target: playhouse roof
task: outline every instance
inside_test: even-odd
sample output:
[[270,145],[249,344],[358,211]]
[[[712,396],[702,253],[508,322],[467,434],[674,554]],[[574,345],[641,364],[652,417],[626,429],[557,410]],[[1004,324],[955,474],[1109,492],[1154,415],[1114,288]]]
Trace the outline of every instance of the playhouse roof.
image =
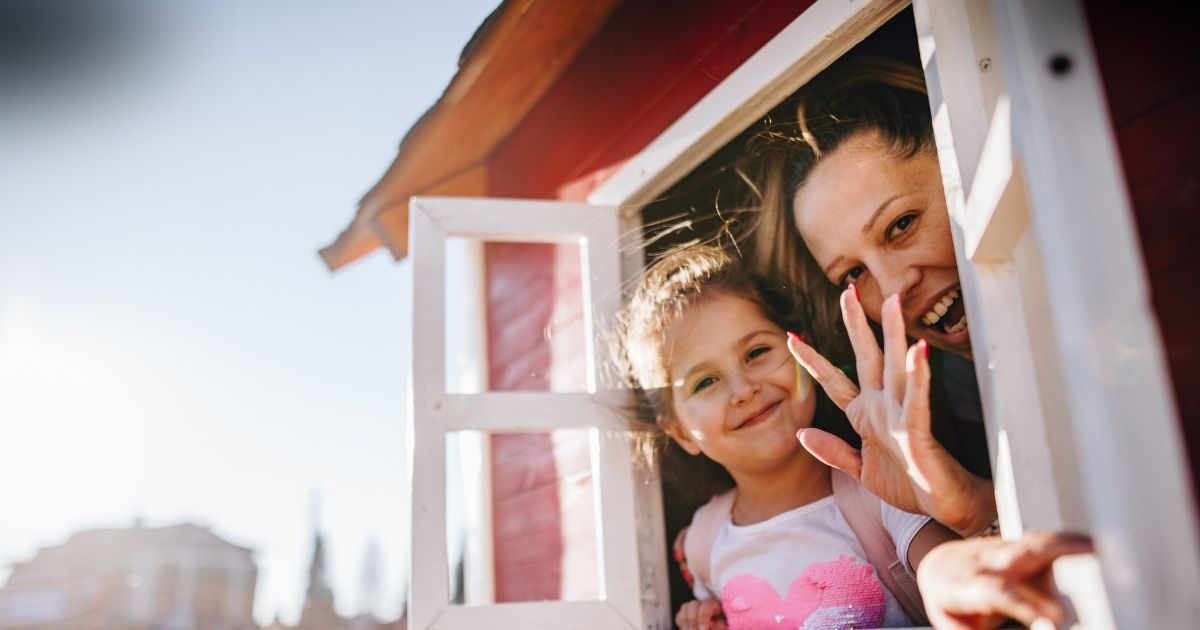
[[586,2],[561,2],[554,0],[506,0],[483,22],[463,50],[457,72],[439,99],[409,130],[399,146],[398,155],[377,184],[360,201],[356,216],[332,244],[319,251],[328,266],[335,270],[384,245],[399,260],[407,254],[408,199],[417,194],[478,195],[484,191],[485,166],[492,152],[514,130],[606,20],[620,0],[590,0]]

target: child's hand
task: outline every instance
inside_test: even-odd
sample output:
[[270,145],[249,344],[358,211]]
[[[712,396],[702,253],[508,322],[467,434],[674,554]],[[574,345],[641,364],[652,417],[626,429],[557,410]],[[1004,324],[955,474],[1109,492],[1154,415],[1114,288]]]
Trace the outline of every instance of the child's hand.
[[788,336],[791,353],[822,386],[835,404],[845,411],[855,431],[862,437],[862,451],[857,451],[842,440],[819,429],[803,429],[796,435],[803,445],[820,460],[853,476],[870,491],[901,510],[927,514],[963,536],[975,534],[996,517],[991,483],[969,473],[935,440],[930,428],[929,395],[930,372],[924,340],[906,350],[905,330],[898,295],[889,296],[882,306],[884,350],[882,354],[852,287],[841,294],[842,315],[854,350],[861,390],[840,370],[793,334]]
[[1060,532],[1032,532],[1015,541],[1004,541],[997,537],[978,538],[942,544],[928,553],[918,567],[917,576],[930,622],[935,628],[962,630],[997,627],[1008,617],[1028,626],[1040,618],[1048,619],[1056,625],[1063,621],[1064,609],[1055,595],[1050,568],[1052,562],[1062,555],[1091,552],[1091,541],[1082,535]]
[[674,541],[672,553],[674,558],[679,565],[682,576],[689,588],[694,587],[695,580],[688,567],[684,544],[688,528],[686,527],[679,532]]
[[680,609],[676,616],[676,626],[682,630],[727,630],[727,625],[721,607],[721,601],[713,599],[695,600],[685,603]]

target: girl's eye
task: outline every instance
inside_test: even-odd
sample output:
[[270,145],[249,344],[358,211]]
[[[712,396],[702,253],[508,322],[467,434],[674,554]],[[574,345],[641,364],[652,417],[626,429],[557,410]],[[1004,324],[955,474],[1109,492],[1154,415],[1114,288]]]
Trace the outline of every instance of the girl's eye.
[[692,392],[697,393],[709,387],[715,383],[715,378],[711,377],[703,377],[694,384]]
[[910,212],[899,217],[889,227],[887,233],[887,239],[890,241],[898,237],[909,229],[916,220],[916,212]]
[[850,284],[857,281],[866,270],[863,266],[859,265],[852,268],[842,276],[839,282],[839,287],[846,288]]
[[757,358],[770,352],[771,348],[767,346],[762,346],[751,349],[748,355],[748,359],[753,360]]

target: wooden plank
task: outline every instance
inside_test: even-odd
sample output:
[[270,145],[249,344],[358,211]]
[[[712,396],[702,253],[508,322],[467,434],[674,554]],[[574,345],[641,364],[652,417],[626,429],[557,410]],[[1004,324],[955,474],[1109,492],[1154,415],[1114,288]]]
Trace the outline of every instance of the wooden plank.
[[624,206],[645,204],[684,176],[711,154],[902,9],[908,2],[889,0],[818,0],[745,62],[589,196],[590,202]]
[[[994,4],[1008,85],[1013,93],[1016,146],[1030,200],[1030,225],[1039,247],[1046,283],[1055,292],[1047,320],[1060,356],[1071,360],[1061,371],[1062,392],[1069,407],[1089,524],[1095,538],[1117,627],[1187,627],[1200,617],[1200,559],[1196,521],[1160,337],[1150,305],[1142,261],[1085,19],[1078,3],[1021,0]],[[1140,419],[1132,429],[1129,418]]]
[[[491,195],[554,198],[562,185],[619,158],[639,150],[756,49],[803,10],[809,2],[730,2],[719,0],[662,0],[655,2],[629,2],[622,5],[571,66],[492,157]],[[736,59],[721,59],[730,54]]]
[[569,630],[614,630],[624,628],[636,630],[640,627],[624,618],[609,602],[525,602],[500,604],[490,606],[448,607],[430,628],[434,630],[458,630],[464,628],[524,628],[534,624],[539,627]]
[[987,430],[1000,523],[1005,536],[1016,536],[1029,528],[1060,528],[1064,522],[1055,486],[1046,482],[1055,478],[1035,354],[1030,342],[1029,311],[1043,303],[1039,291],[1022,276],[1018,250],[1027,222],[1024,196],[1012,153],[1009,109],[997,72],[983,72],[976,60],[985,57],[999,63],[986,5],[918,1],[913,8],[931,105],[935,140],[951,224],[963,296],[969,315],[973,354]]
[[1195,68],[1195,60],[1200,57],[1200,40],[1195,35],[1194,21],[1188,3],[1158,3],[1148,11],[1132,3],[1109,0],[1084,0],[1084,7],[1109,109],[1114,123],[1118,127],[1181,93],[1200,86],[1200,75]]

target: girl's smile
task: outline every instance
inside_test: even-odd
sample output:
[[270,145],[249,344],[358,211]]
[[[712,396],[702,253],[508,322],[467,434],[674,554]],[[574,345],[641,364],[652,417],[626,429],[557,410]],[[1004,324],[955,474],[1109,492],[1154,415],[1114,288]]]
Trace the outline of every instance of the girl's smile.
[[774,411],[778,409],[782,401],[777,401],[766,405],[758,411],[755,412],[735,427],[734,430],[738,430],[759,425],[766,421]]

